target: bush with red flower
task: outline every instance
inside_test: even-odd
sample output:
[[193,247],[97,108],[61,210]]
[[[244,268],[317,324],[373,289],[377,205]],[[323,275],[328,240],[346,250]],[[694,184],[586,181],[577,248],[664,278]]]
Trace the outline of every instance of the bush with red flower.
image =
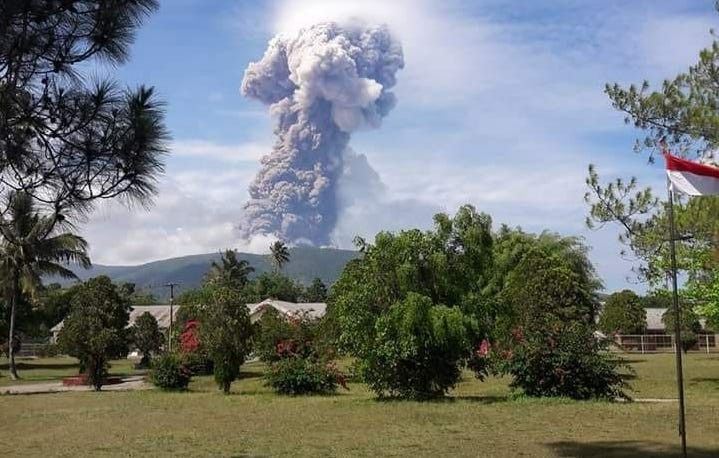
[[336,392],[338,385],[347,389],[346,379],[332,361],[332,354],[318,337],[320,322],[305,313],[286,315],[281,314],[274,309],[267,309],[258,323],[258,333],[255,344],[256,351],[262,360],[269,364],[265,375],[268,386],[272,387],[277,393],[290,395],[313,394],[330,394]]
[[626,390],[628,386],[624,380],[631,370],[623,360],[607,350],[607,342],[594,336],[592,327],[579,321],[565,322],[553,320],[546,320],[530,329],[516,328],[512,333],[508,342],[491,350],[488,356],[497,371],[510,374],[512,378],[511,386],[531,396],[567,397],[580,400],[593,399],[629,399]]
[[213,364],[211,359],[201,344],[199,333],[200,320],[196,318],[192,318],[185,322],[178,337],[179,345],[179,354],[184,365],[195,375],[208,375],[213,373]]

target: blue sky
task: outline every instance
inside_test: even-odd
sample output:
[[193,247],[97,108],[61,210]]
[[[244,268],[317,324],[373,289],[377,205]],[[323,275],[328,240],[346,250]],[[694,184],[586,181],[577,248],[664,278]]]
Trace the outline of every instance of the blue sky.
[[465,202],[491,214],[496,222],[538,231],[545,229],[584,237],[593,248],[591,255],[609,291],[629,285],[631,262],[619,258],[615,230],[589,231],[583,227],[586,208],[583,199],[587,163],[595,163],[603,176],[638,175],[644,183],[662,186],[661,166],[646,166],[646,159],[631,152],[634,141],[641,133],[624,124],[622,115],[614,111],[603,91],[605,82],[638,83],[647,78],[656,84],[693,64],[700,49],[712,43],[709,29],[717,25],[719,17],[709,1],[582,1],[560,0],[524,2],[492,0],[459,1],[398,0],[394,1],[288,0],[266,1],[212,0],[166,0],[140,31],[127,66],[105,70],[127,85],[152,84],[167,103],[167,121],[173,137],[172,148],[155,206],[150,211],[103,204],[84,229],[95,263],[133,264],[180,255],[215,251],[228,247],[262,251],[264,244],[247,245],[238,239],[236,226],[241,217],[249,183],[272,142],[272,121],[265,107],[240,95],[239,88],[247,64],[260,58],[271,36],[320,21],[360,17],[369,22],[386,22],[403,44],[406,65],[397,78],[398,104],[378,129],[354,133],[350,147],[366,156],[382,181],[371,189],[357,189],[342,214],[335,235],[336,245],[348,248],[354,235],[370,237],[379,230],[429,226],[433,212],[452,211]]

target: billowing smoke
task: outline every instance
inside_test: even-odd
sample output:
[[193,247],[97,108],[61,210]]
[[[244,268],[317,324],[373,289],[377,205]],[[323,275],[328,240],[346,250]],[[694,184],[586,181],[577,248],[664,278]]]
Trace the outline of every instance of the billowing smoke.
[[386,26],[340,25],[333,23],[320,23],[291,36],[281,34],[272,39],[262,59],[248,66],[242,84],[242,93],[270,106],[270,111],[277,121],[275,131],[276,141],[271,152],[262,158],[260,170],[249,189],[250,199],[245,206],[244,220],[239,228],[244,239],[260,234],[274,235],[286,241],[327,246],[338,215],[337,183],[344,167],[343,156],[352,132],[358,129],[379,127],[381,120],[395,106],[396,96],[390,91],[396,82],[396,72],[404,66],[401,46],[391,35]]

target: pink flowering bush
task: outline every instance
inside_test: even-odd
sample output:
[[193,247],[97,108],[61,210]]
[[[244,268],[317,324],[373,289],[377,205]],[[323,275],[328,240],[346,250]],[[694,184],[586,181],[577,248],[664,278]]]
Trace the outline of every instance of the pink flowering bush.
[[499,351],[492,352],[497,370],[510,374],[512,378],[511,386],[522,390],[529,396],[557,396],[583,400],[588,399],[606,399],[629,398],[625,391],[629,387],[624,380],[626,373],[631,370],[624,361],[606,350],[606,343],[596,338],[590,326],[577,322],[566,323],[560,322],[550,322],[531,330],[519,329],[512,333],[511,341]]
[[290,395],[313,394],[330,394],[336,392],[339,385],[347,389],[346,378],[331,360],[333,355],[326,347],[317,343],[319,321],[303,313],[286,316],[279,314],[275,309],[268,309],[259,321],[256,351],[262,360],[269,364],[265,376],[267,385],[273,388],[277,393]]

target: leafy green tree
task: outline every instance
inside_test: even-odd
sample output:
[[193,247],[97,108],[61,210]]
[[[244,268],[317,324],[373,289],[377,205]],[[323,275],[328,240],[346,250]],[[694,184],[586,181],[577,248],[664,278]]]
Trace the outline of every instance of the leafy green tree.
[[56,218],[38,213],[31,195],[23,193],[15,193],[10,196],[11,200],[9,213],[0,218],[0,279],[5,299],[9,305],[8,347],[9,351],[9,371],[13,381],[18,377],[15,363],[14,342],[16,331],[16,313],[18,305],[24,298],[34,298],[38,296],[42,283],[40,278],[44,275],[53,275],[68,278],[76,278],[75,274],[62,263],[77,263],[86,268],[90,266],[90,260],[86,253],[87,245],[84,239],[69,232],[62,232],[62,226],[57,224]]
[[[719,87],[715,83],[716,68],[719,63],[719,42],[715,41],[710,47],[700,52],[698,62],[672,79],[665,80],[660,88],[651,91],[649,82],[623,87],[617,84],[607,85],[606,92],[616,109],[626,115],[624,120],[644,132],[645,136],[637,141],[635,151],[647,153],[649,163],[654,162],[658,152],[667,149],[676,155],[716,163],[715,151],[719,145],[719,113],[716,102],[719,98]],[[649,188],[641,188],[636,178],[618,179],[603,185],[594,167],[590,166],[587,182],[589,190],[585,197],[591,208],[587,224],[591,227],[617,222],[621,229],[620,240],[638,260],[637,272],[640,279],[648,281],[653,286],[660,286],[666,279],[670,269],[668,251],[668,205],[662,201],[663,192],[658,196]],[[717,245],[719,230],[719,197],[686,198],[678,195],[675,211],[677,233],[682,240],[678,245],[677,257],[679,269],[685,273],[689,282],[703,282],[717,267]]]
[[395,304],[377,320],[375,328],[376,336],[374,343],[360,363],[360,371],[363,378],[379,397],[397,397],[413,399],[427,399],[443,395],[459,381],[461,373],[460,362],[467,358],[477,331],[477,322],[457,308],[433,305],[431,298],[410,292],[404,300]]
[[58,337],[58,343],[63,352],[79,359],[81,368],[85,370],[89,382],[99,391],[108,372],[110,359],[122,357],[127,353],[129,337],[127,327],[129,319],[130,306],[127,298],[120,294],[117,288],[107,276],[101,276],[89,280],[81,285],[73,298],[71,312],[64,321],[64,325]]
[[307,287],[305,292],[303,295],[303,299],[307,302],[325,302],[327,298],[327,288],[320,278],[315,278],[311,284]]
[[[698,334],[701,332],[702,328],[698,315],[695,313],[692,305],[685,303],[680,303],[680,324],[681,340],[680,344],[683,351],[686,353],[696,345],[698,340]],[[662,318],[666,332],[673,335],[675,334],[675,313],[673,308],[669,308],[663,313]]]
[[707,328],[715,331],[719,331],[719,275],[714,275],[710,280],[701,283],[697,282],[689,286],[687,293],[690,300],[697,304],[693,311],[698,315],[706,319]]
[[499,294],[500,301],[508,307],[503,318],[503,329],[505,333],[516,326],[532,327],[535,322],[540,323],[549,316],[561,321],[578,321],[586,323],[593,323],[598,304],[596,289],[600,284],[595,277],[588,278],[574,269],[571,260],[561,251],[557,252],[536,243],[535,246],[524,246],[520,262],[507,274],[504,287]]
[[90,77],[94,64],[101,62],[116,65],[126,63],[135,32],[147,15],[158,8],[157,0],[74,0],[49,2],[41,0],[7,0],[0,3],[0,151],[4,152],[0,164],[1,214],[7,214],[10,193],[24,193],[32,196],[52,220],[62,220],[86,214],[97,200],[120,196],[144,204],[155,193],[157,176],[162,172],[167,138],[162,107],[151,88],[122,89],[114,82]]
[[[472,206],[463,206],[453,218],[445,214],[435,215],[435,228],[431,231],[409,230],[396,233],[380,232],[372,245],[358,238],[357,243],[364,256],[348,263],[332,290],[329,302],[330,320],[337,325],[339,346],[358,360],[366,381],[375,380],[378,395],[421,396],[442,394],[453,384],[455,371],[442,366],[442,371],[449,371],[446,378],[437,378],[438,362],[409,361],[424,355],[453,355],[448,364],[458,366],[462,363],[462,358],[455,358],[459,349],[449,351],[441,337],[424,343],[429,347],[409,349],[403,364],[416,366],[414,376],[424,378],[406,389],[395,385],[388,385],[376,370],[380,367],[372,362],[381,360],[377,349],[391,346],[383,333],[392,330],[392,336],[407,342],[414,327],[398,329],[394,310],[415,310],[442,322],[446,314],[455,323],[473,323],[465,329],[464,340],[456,338],[460,333],[459,326],[447,337],[452,342],[467,341],[464,355],[468,356],[475,344],[488,335],[493,326],[496,310],[494,300],[483,293],[491,279],[493,254],[490,216],[478,213]],[[422,330],[427,336],[440,331],[436,328]],[[383,358],[400,358],[400,354]],[[410,378],[402,378],[406,383]]]
[[241,366],[251,351],[253,327],[250,321],[249,311],[246,305],[247,301],[234,290],[226,288],[218,288],[213,292],[212,301],[203,307],[200,322],[200,339],[214,364],[214,377],[216,382],[225,394],[229,394],[231,384],[239,375]]
[[304,293],[304,289],[302,285],[279,273],[274,272],[272,273],[262,273],[255,279],[248,284],[244,291],[252,302],[257,302],[269,298],[291,302],[298,302],[300,298]]
[[672,307],[673,305],[672,297],[670,292],[666,290],[659,289],[650,292],[640,298],[643,308],[663,308],[667,309]]
[[145,294],[137,290],[135,283],[131,282],[124,282],[119,285],[119,290],[120,294],[127,298],[132,305],[153,305],[158,303],[157,299],[154,295],[150,294]]
[[519,228],[513,229],[503,225],[494,238],[494,249],[493,256],[494,266],[488,291],[496,295],[506,288],[510,275],[524,259],[535,249],[552,256],[563,259],[562,265],[569,267],[576,275],[582,289],[586,291],[593,301],[598,301],[597,291],[602,285],[588,256],[588,249],[581,238],[561,235],[545,231],[537,235],[524,232]]
[[142,359],[139,363],[140,367],[149,367],[152,354],[159,352],[164,342],[164,338],[159,328],[157,321],[153,315],[146,311],[136,319],[131,329],[131,338],[134,345],[142,355]]
[[238,259],[236,250],[225,250],[221,255],[220,263],[212,261],[210,269],[206,275],[205,282],[212,285],[232,288],[240,290],[246,286],[249,280],[249,276],[253,273],[255,269],[249,265],[248,261]]
[[270,245],[270,249],[272,261],[275,267],[276,271],[280,272],[282,268],[290,259],[290,253],[288,248],[284,242],[278,240]]
[[646,311],[638,295],[630,290],[624,290],[609,295],[605,302],[599,321],[599,327],[604,333],[609,334],[617,333],[626,334],[643,334],[646,330]]

